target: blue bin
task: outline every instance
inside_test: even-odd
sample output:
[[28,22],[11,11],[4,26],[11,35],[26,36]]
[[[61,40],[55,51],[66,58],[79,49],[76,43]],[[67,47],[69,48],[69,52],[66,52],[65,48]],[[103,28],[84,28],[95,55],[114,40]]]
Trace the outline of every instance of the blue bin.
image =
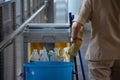
[[25,79],[26,80],[72,80],[72,75],[73,63],[71,62],[32,62],[30,63],[25,63],[24,65]]

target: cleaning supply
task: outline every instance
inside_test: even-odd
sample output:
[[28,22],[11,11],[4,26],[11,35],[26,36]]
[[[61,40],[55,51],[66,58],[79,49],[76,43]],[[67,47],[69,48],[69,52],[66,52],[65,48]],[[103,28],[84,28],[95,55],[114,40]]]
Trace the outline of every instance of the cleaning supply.
[[56,42],[55,44],[55,48],[59,48],[59,52],[58,55],[57,53],[59,60],[62,55],[62,52],[63,48],[68,46],[70,44],[67,42]]
[[[82,43],[82,40],[75,40],[68,48],[68,54],[75,56],[77,56],[77,53]],[[83,35],[84,30],[82,26],[79,32],[78,36],[82,37]]]
[[40,50],[40,61],[43,62],[48,62],[50,60],[48,58],[46,49],[45,48],[42,50]]
[[63,58],[64,60],[62,61],[66,62],[70,62],[70,55],[68,53],[68,49],[70,48],[65,47],[67,48],[63,48]]
[[54,51],[53,54],[50,59],[50,61],[55,62],[59,61],[58,60],[57,55]]
[[50,50],[48,53],[48,57],[49,61],[51,61],[51,57],[52,57],[54,53],[53,54],[53,50]]
[[39,61],[40,57],[37,51],[37,49],[34,49],[30,58],[30,62]]
[[58,58],[59,50],[61,49],[57,48],[54,48],[54,51],[52,56],[51,57],[51,61],[55,62],[58,61],[59,61],[59,56]]
[[55,56],[54,56],[57,61],[60,61],[60,55],[59,57],[60,49],[61,48],[56,48],[55,46],[54,50]]

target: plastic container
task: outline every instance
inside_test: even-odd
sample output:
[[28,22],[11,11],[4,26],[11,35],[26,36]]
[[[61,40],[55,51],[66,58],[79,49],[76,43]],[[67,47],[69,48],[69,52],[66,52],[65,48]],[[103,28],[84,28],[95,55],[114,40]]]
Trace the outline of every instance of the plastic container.
[[59,42],[61,43],[55,43],[55,47],[58,48],[59,48],[59,52],[58,56],[62,56],[62,50],[64,47],[68,47],[69,45],[69,43],[65,43]]
[[31,63],[25,63],[24,65],[25,79],[26,80],[72,80],[72,73],[73,63],[71,62],[33,62]]
[[30,62],[39,61],[40,57],[37,51],[37,49],[34,49],[31,56],[30,61]]

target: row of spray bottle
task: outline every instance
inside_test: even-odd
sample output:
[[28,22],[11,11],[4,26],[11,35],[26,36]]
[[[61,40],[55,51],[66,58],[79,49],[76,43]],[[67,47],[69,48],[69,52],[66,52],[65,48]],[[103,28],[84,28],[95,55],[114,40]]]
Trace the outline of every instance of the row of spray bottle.
[[57,56],[59,52],[59,48],[54,48],[54,52],[53,50],[50,50],[48,53],[47,51],[44,47],[41,51],[40,49],[39,55],[37,49],[34,49],[30,58],[30,62],[41,61],[41,62],[46,61],[62,61],[62,59],[58,59],[58,56]]

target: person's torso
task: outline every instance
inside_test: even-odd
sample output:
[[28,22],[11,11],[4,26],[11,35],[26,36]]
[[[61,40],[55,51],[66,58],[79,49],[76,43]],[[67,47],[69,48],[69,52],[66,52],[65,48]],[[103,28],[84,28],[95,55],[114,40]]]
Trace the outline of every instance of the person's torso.
[[88,58],[93,59],[91,58],[96,59],[108,59],[117,58],[115,59],[119,58],[120,60],[120,0],[91,0],[92,2],[92,11],[91,15],[92,14],[91,18],[92,26],[92,33],[90,43],[88,49],[88,53],[89,53],[91,54],[87,54],[87,58],[90,59]]

